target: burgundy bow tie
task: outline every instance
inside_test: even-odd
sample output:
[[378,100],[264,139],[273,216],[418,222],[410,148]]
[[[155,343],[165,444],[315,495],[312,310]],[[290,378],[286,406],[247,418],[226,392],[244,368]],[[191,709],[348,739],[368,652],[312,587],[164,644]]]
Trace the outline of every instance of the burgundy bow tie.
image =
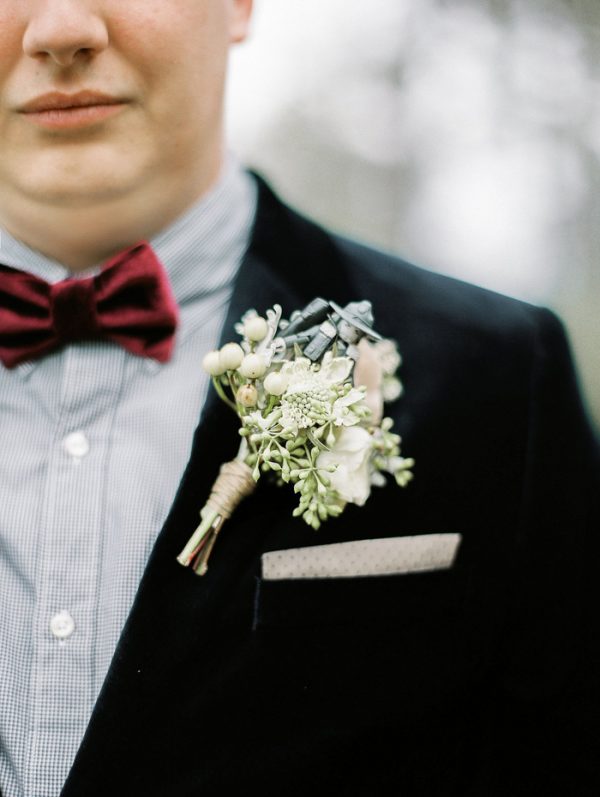
[[147,242],[141,242],[115,255],[105,263],[97,276],[80,279],[69,278],[53,285],[31,274],[0,264],[0,360],[10,369],[23,361],[37,358],[70,342],[101,339],[114,341],[132,353],[165,362],[171,357],[178,318],[178,309],[164,268]]

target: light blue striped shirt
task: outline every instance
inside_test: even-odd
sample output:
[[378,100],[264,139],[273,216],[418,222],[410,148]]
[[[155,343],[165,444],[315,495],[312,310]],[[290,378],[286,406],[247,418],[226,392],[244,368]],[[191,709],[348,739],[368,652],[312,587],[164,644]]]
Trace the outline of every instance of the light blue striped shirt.
[[[167,271],[181,311],[174,356],[166,365],[138,357],[109,342],[78,343],[9,371],[0,364],[0,787],[4,797],[56,797],[60,792],[81,741],[151,549],[170,508],[189,455],[192,439],[209,383],[200,366],[203,355],[217,344],[236,272],[248,244],[256,206],[256,183],[231,157],[216,187],[149,242]],[[63,267],[1,231],[0,262],[31,272],[52,283],[72,275]]]

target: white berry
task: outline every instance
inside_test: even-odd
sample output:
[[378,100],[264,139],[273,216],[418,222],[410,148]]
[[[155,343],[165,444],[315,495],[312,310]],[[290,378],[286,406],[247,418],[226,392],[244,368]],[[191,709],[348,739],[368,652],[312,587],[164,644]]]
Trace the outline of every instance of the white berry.
[[225,371],[220,360],[220,355],[219,351],[209,351],[204,357],[202,361],[202,366],[205,371],[212,376],[219,376]]
[[264,381],[264,388],[267,393],[276,396],[280,396],[285,392],[287,385],[287,380],[281,373],[273,371],[267,375]]
[[238,369],[242,376],[253,379],[262,377],[266,371],[266,364],[262,356],[255,354],[247,354]]
[[236,370],[240,365],[244,357],[244,352],[240,345],[236,343],[228,343],[222,347],[219,354],[221,365],[224,370]]
[[258,390],[251,384],[241,385],[236,396],[237,400],[242,406],[247,408],[256,406],[258,399]]
[[258,342],[262,340],[266,337],[268,330],[268,326],[266,320],[260,316],[254,316],[246,321],[243,328],[245,337],[254,342]]

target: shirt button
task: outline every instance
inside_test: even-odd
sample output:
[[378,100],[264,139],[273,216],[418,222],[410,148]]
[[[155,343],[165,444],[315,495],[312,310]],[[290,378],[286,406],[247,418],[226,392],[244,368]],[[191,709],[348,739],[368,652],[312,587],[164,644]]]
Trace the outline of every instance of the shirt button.
[[89,442],[85,434],[80,431],[79,431],[68,434],[63,440],[63,447],[73,458],[83,458],[89,451],[90,447]]
[[50,630],[55,637],[59,639],[64,639],[68,637],[73,633],[75,626],[74,620],[67,611],[63,610],[53,616],[50,621]]

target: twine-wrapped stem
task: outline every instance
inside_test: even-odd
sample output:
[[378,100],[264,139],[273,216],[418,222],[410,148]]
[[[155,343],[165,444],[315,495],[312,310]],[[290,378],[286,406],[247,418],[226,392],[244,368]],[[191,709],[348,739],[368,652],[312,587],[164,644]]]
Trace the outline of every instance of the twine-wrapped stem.
[[219,532],[225,520],[231,516],[243,498],[251,494],[256,487],[251,468],[238,458],[222,465],[218,476],[212,488],[209,498],[200,513],[201,522],[177,558],[178,562],[184,566],[192,564],[196,574],[203,575],[207,569],[207,562]]

